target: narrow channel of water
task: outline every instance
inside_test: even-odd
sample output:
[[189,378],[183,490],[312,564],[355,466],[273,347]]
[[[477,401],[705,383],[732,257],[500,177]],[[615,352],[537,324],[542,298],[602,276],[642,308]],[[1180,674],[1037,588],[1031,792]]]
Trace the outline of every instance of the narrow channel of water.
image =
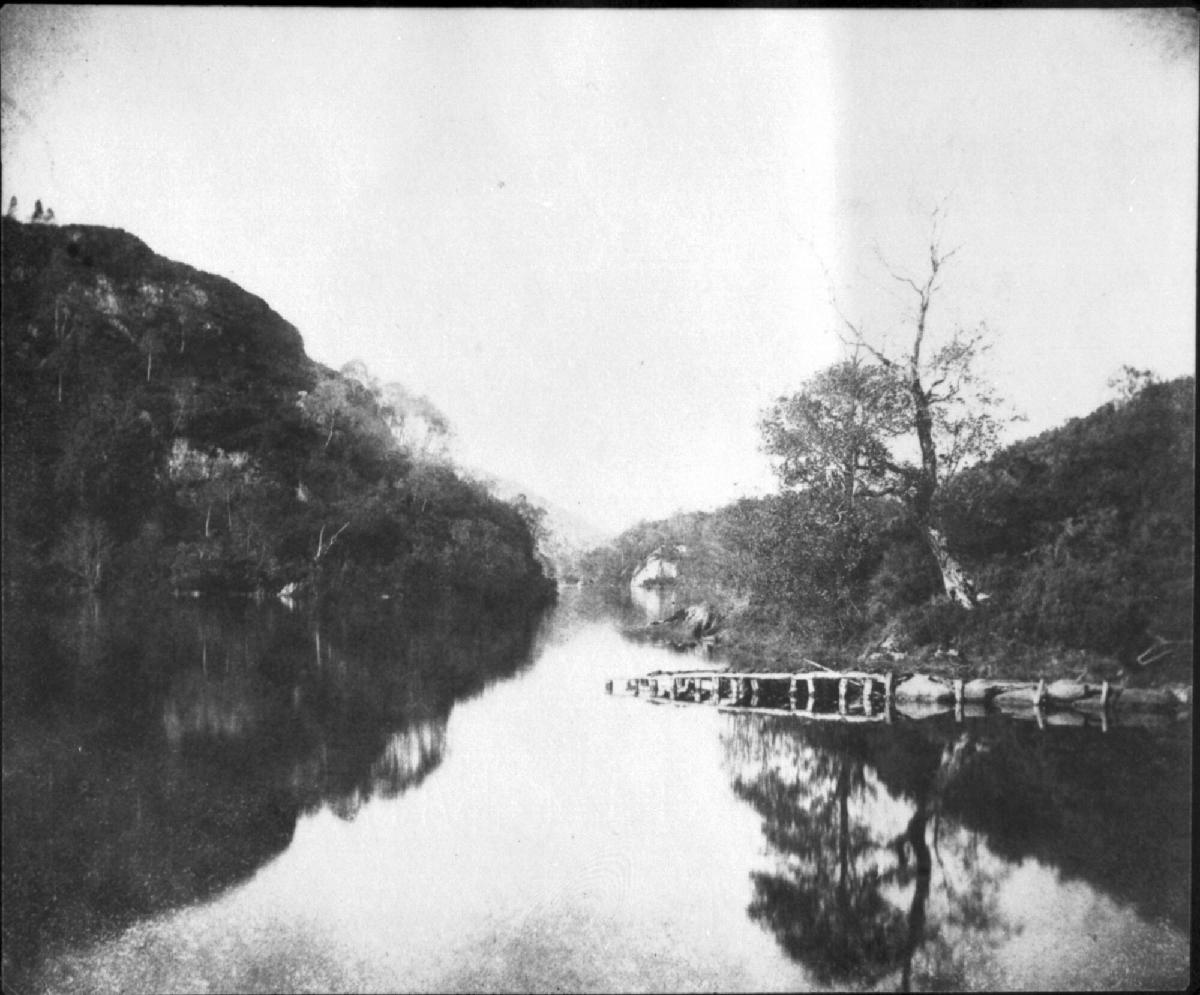
[[955,723],[952,717],[858,727],[605,695],[605,679],[679,664],[668,651],[628,642],[588,592],[571,591],[541,624],[480,619],[466,612],[368,625],[319,625],[283,611],[175,606],[136,627],[108,605],[23,623],[6,635],[4,765],[5,976],[20,991],[606,991],[898,989],[1138,989],[1186,986],[1189,956],[1191,724],[1149,728],[1047,728],[997,717]]

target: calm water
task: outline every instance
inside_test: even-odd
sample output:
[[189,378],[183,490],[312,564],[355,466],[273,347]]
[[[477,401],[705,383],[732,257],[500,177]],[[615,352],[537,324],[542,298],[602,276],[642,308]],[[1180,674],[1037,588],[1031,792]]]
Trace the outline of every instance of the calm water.
[[867,728],[606,696],[604,679],[680,664],[679,656],[622,640],[612,615],[571,590],[545,619],[482,619],[468,608],[315,621],[279,608],[91,604],[6,618],[4,658],[4,975],[12,991],[465,991],[1182,988],[1189,960],[1191,726],[1067,728],[1001,719],[954,721],[952,715]]

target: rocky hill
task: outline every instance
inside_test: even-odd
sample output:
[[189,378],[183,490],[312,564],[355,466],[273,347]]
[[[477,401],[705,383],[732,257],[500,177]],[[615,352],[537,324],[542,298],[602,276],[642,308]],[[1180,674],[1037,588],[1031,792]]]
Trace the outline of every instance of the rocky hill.
[[331,591],[365,583],[385,592],[424,596],[457,589],[499,599],[545,588],[528,525],[518,511],[457,474],[445,461],[430,459],[405,445],[405,411],[356,377],[340,375],[308,359],[299,332],[260,299],[225,279],[164,258],[127,232],[97,227],[26,224],[5,217],[2,243],[4,588],[6,596],[34,587],[70,582],[93,590],[113,584],[156,582],[184,591],[234,592]]

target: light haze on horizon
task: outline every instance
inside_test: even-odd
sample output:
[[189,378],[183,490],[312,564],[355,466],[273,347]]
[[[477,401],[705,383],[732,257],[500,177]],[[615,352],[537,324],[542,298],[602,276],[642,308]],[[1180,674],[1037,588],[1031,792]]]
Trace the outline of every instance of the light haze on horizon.
[[23,219],[38,197],[64,222],[124,227],[160,254],[233,279],[298,327],[310,356],[334,368],[360,358],[375,376],[425,394],[450,418],[463,465],[511,481],[608,530],[775,489],[756,425],[763,408],[839,355],[833,306],[880,337],[895,329],[908,303],[881,263],[919,276],[936,208],[947,247],[959,246],[931,315],[936,327],[984,322],[997,334],[987,372],[1026,421],[1011,436],[1032,434],[1088,412],[1111,396],[1105,381],[1125,363],[1174,377],[1195,372],[1198,75],[1195,27],[1156,11],[415,10],[57,7],[2,9],[3,201],[19,196]]

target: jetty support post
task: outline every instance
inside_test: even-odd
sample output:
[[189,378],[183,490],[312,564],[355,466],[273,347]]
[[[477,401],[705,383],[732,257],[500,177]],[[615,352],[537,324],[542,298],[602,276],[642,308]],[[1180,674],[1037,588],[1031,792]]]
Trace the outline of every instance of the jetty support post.
[[838,690],[838,704],[839,714],[845,714],[847,709],[848,679],[844,678],[839,679]]
[[752,706],[758,705],[760,698],[760,683],[758,679],[752,679],[748,682],[750,683],[751,695],[750,702]]
[[788,700],[790,709],[795,711],[798,704],[798,678],[792,676],[789,680]]
[[894,694],[895,676],[894,672],[890,671],[885,674],[884,683],[885,704],[890,708],[893,700]]
[[867,677],[864,682],[862,694],[862,702],[865,716],[872,717],[874,714],[874,704],[872,698],[875,683],[872,677]]
[[1046,700],[1046,684],[1044,678],[1040,678],[1036,689],[1034,693],[1034,705],[1036,709],[1040,709],[1044,708]]
[[807,694],[806,707],[806,711],[811,714],[815,711],[816,695],[816,683],[815,678],[810,677],[806,679],[806,690]]

